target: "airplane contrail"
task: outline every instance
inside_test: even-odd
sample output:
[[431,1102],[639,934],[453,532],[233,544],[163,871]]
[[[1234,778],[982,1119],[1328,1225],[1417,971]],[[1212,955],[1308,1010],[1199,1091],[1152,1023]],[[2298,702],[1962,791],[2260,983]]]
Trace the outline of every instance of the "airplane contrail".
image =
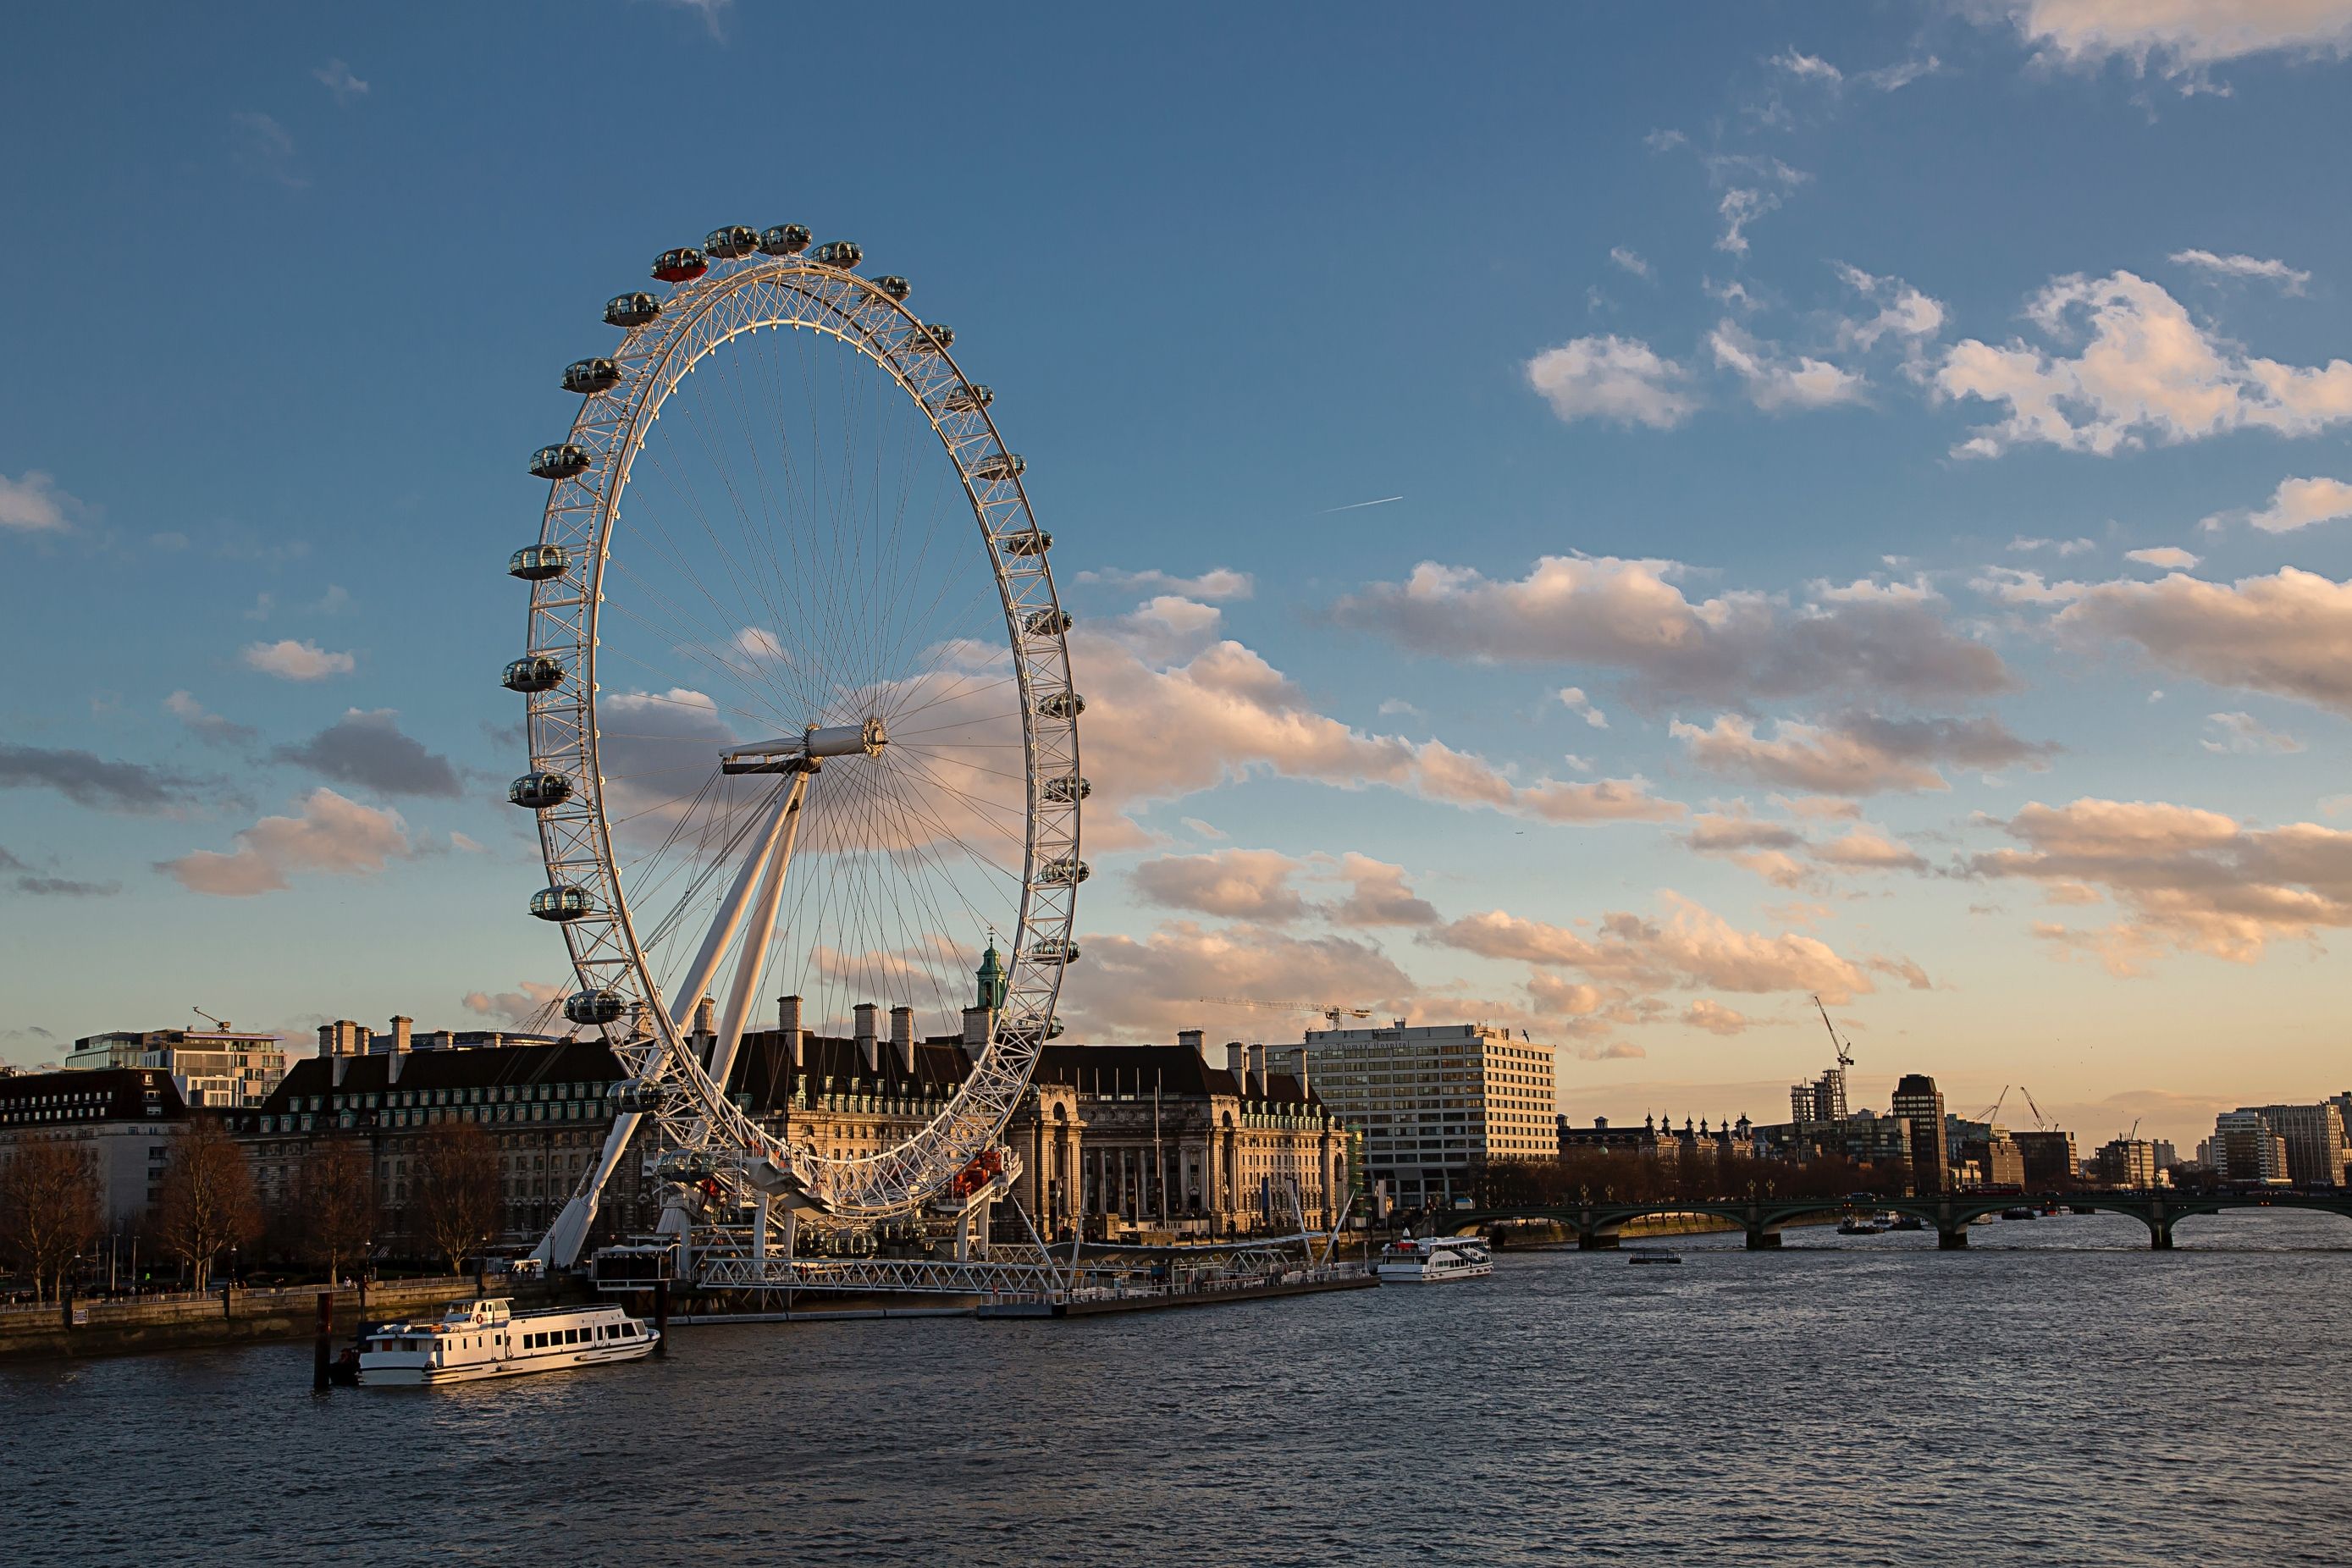
[[1404,497],[1398,495],[1328,509],[1325,509],[1316,515],[1328,515],[1332,513],[1401,501]]

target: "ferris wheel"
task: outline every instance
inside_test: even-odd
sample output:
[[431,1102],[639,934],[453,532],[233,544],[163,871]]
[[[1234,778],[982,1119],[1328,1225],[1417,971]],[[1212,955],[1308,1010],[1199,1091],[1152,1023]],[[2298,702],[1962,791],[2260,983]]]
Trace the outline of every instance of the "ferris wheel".
[[[619,294],[603,311],[618,345],[566,367],[561,384],[583,401],[565,439],[536,451],[529,468],[551,485],[538,542],[514,552],[509,572],[530,585],[528,646],[503,678],[527,701],[530,764],[509,797],[535,815],[548,879],[529,910],[562,929],[579,986],[563,1005],[573,1024],[600,1028],[626,1072],[603,1154],[582,1177],[539,1251],[562,1266],[577,1258],[604,1189],[642,1131],[673,1203],[869,1222],[913,1213],[995,1144],[1052,1033],[1080,881],[1078,713],[1048,549],[992,414],[992,394],[958,367],[952,329],[913,313],[905,278],[863,275],[859,247],[790,226],[721,228],[655,261],[663,291]],[[890,1148],[796,1147],[761,1126],[729,1090],[743,1037],[772,995],[787,1026],[843,1037],[888,1006],[895,1046],[964,1030],[973,958],[1000,940],[1008,945],[976,1062],[951,1099]]]

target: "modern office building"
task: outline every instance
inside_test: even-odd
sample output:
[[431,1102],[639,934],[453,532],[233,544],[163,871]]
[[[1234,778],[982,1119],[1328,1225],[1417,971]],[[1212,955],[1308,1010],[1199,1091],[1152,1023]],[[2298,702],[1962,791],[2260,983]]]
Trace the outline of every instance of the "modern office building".
[[2224,1181],[2284,1186],[2292,1182],[2286,1141],[2274,1131],[2262,1111],[2243,1109],[2220,1115],[2209,1149],[2215,1172]]
[[1908,1125],[1913,1192],[1922,1194],[1945,1192],[1951,1186],[1951,1163],[1947,1140],[1944,1099],[1931,1076],[1909,1073],[1899,1079],[1891,1100],[1890,1114]]
[[218,1109],[256,1105],[265,1099],[286,1071],[287,1060],[282,1044],[275,1035],[236,1031],[225,1025],[210,1030],[114,1031],[77,1039],[64,1064],[67,1069],[152,1068],[169,1074],[184,1105]]
[[2153,1144],[2149,1141],[2126,1137],[2115,1139],[2101,1147],[2094,1156],[2093,1174],[2099,1183],[2112,1188],[2140,1190],[2156,1185],[2158,1167]]
[[2288,1175],[2295,1184],[2308,1186],[2344,1186],[2347,1159],[2347,1131],[2339,1104],[2331,1100],[2309,1105],[2281,1104],[2252,1108],[2285,1143]]
[[2080,1177],[2079,1160],[2073,1133],[2056,1129],[2015,1131],[2011,1135],[2021,1152],[2024,1184],[2032,1191],[2044,1192],[2070,1188]]
[[1559,1151],[1554,1049],[1509,1030],[1469,1023],[1412,1026],[1400,1018],[1387,1026],[1307,1030],[1304,1045],[1316,1090],[1335,1116],[1363,1132],[1366,1167],[1392,1205],[1402,1207],[1447,1206],[1470,1200],[1478,1169],[1488,1161],[1551,1159]]
[[1818,1123],[1841,1123],[1847,1120],[1849,1114],[1845,1072],[1843,1067],[1832,1067],[1812,1083],[1800,1083],[1790,1088],[1791,1120],[1798,1126]]

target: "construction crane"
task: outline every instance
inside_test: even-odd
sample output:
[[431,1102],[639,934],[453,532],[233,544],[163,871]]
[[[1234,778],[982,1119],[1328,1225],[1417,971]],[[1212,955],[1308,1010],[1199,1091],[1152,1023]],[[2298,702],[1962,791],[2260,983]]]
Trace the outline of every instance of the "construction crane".
[[1839,1037],[1819,995],[1815,994],[1813,998],[1833,1045],[1837,1064],[1840,1068],[1850,1068],[1853,1064],[1854,1059],[1851,1052],[1850,1044]]
[[2005,1086],[1994,1104],[1974,1120],[1989,1125],[1996,1121],[2000,1109],[2005,1102],[2006,1095],[2010,1089]]
[[214,1016],[200,1007],[192,1005],[191,1011],[205,1019],[222,1032],[226,1033],[231,1031],[232,1026],[228,1020]]
[[1191,999],[1197,1004],[1233,1006],[1259,1010],[1313,1013],[1322,1015],[1334,1029],[1339,1028],[1341,1017],[1368,1018],[1372,1015],[1370,1008],[1325,1004],[1276,1002],[1238,997],[1201,997]]
[[2040,1110],[2037,1103],[2033,1100],[2029,1089],[2021,1084],[2020,1090],[2023,1095],[2035,1120],[2037,1131],[2048,1131],[2050,1127],[2049,1120]]

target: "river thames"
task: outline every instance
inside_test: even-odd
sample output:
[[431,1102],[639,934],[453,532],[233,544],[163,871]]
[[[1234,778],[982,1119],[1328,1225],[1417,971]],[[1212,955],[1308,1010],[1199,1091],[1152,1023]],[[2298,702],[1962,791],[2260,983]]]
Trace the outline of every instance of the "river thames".
[[1748,1254],[1732,1236],[1653,1241],[1685,1258],[1678,1268],[1631,1268],[1624,1254],[1503,1253],[1493,1279],[1129,1317],[1049,1322],[941,1319],[680,1328],[667,1359],[579,1374],[431,1391],[310,1390],[308,1344],[0,1368],[0,1510],[11,1563],[1326,1563],[1610,1562],[2087,1564],[2352,1562],[2344,1480],[2352,1383],[2352,1228],[2327,1215],[2240,1215],[2185,1222],[2177,1252],[2149,1253],[2138,1224],[2109,1215],[1983,1224],[1970,1251],[1938,1254],[1932,1233],[1857,1237],[1796,1230],[1781,1253]]

